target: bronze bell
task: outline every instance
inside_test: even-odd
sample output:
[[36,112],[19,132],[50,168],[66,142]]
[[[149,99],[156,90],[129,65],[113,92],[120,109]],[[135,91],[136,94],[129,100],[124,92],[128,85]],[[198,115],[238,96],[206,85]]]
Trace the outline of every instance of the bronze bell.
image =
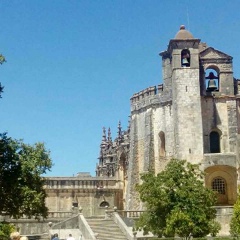
[[209,79],[208,84],[207,91],[209,91],[209,92],[217,90],[218,87],[217,86],[215,79],[218,79],[218,77],[213,74],[215,73],[211,72],[210,72],[208,76],[207,75],[206,79]]
[[214,79],[210,79],[208,82],[208,86],[207,91],[215,91],[217,88],[216,81]]
[[183,58],[182,61],[182,65],[188,65],[189,63],[187,58]]

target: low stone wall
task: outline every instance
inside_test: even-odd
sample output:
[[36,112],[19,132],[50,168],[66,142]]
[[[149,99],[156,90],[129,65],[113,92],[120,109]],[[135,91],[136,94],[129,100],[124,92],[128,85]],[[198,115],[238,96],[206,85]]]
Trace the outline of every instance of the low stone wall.
[[230,222],[232,217],[233,211],[233,207],[231,206],[220,206],[216,207],[217,212],[217,216],[216,219],[221,225],[221,229],[218,235],[222,236],[226,236],[231,234],[229,232],[230,230]]
[[78,229],[78,214],[74,216],[65,220],[60,222],[61,223],[51,224],[52,225],[51,229]]
[[[40,239],[42,240],[51,238],[49,234],[50,230],[58,229],[77,229],[82,231],[86,231],[85,223],[83,225],[83,220],[79,219],[79,214],[77,213],[76,215],[70,218],[65,219],[59,218],[49,218],[45,220],[40,220],[40,221],[33,219],[8,219],[7,221],[12,223],[18,228],[21,235],[25,235],[29,236],[29,240],[36,240]],[[225,236],[229,235],[230,225],[231,217],[232,219],[233,207],[231,206],[216,206],[217,214],[216,220],[220,223],[222,228],[219,233],[220,236]],[[132,219],[138,218],[143,211],[118,211],[122,218]],[[105,214],[109,212],[112,214],[116,211],[111,211],[107,210]],[[83,219],[85,217],[80,214]],[[91,238],[95,238],[90,234]]]
[[48,226],[49,220],[44,220],[40,221],[32,219],[11,219],[11,221],[10,222],[14,224],[17,228],[21,235],[41,235],[44,233],[48,233],[49,231],[49,224]]

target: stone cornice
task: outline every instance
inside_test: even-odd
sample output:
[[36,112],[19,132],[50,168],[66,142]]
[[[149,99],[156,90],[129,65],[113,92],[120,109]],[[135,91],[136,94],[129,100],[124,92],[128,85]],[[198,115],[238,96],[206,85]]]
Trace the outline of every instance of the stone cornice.
[[46,188],[45,190],[47,194],[55,193],[56,194],[72,194],[72,192],[79,193],[91,193],[96,194],[113,193],[120,192],[123,190],[121,189],[113,189],[115,188],[109,189],[110,188],[106,189],[82,189],[84,188],[80,189],[72,188],[66,189],[50,188]]
[[135,104],[132,104],[131,107],[131,113],[133,114],[137,114],[137,113],[146,111],[146,110],[151,108],[154,109],[159,107],[162,106],[172,105],[172,100],[160,101],[159,97],[154,99],[149,99],[149,101],[140,101]]
[[171,39],[169,43],[168,49],[167,51],[171,54],[174,48],[175,49],[180,49],[193,48],[197,49],[199,45],[200,41],[200,39],[182,39],[184,40],[178,39]]
[[205,95],[202,97],[206,98],[219,99],[234,100],[240,99],[240,95],[220,95],[217,91],[215,95],[214,92],[211,92],[212,95]]

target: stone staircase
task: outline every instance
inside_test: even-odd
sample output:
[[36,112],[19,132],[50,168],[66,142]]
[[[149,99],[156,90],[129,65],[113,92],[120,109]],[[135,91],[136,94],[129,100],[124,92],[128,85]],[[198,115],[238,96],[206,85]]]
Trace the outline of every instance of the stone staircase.
[[87,221],[92,230],[96,235],[98,240],[127,240],[126,236],[125,236],[121,230],[114,221],[110,219],[98,218],[86,218]]

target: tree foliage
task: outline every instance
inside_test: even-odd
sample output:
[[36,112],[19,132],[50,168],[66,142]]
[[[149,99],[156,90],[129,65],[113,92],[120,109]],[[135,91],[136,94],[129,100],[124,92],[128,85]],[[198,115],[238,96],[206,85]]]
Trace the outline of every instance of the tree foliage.
[[16,230],[15,226],[13,224],[5,222],[0,222],[0,236],[4,236],[9,238],[10,234]]
[[240,195],[238,195],[238,198],[235,204],[234,205],[233,210],[233,214],[230,224],[230,231],[231,235],[235,236],[239,236],[240,234]]
[[5,133],[0,135],[0,214],[3,214],[18,218],[24,215],[28,217],[33,217],[38,218],[41,216],[45,218],[47,215],[47,208],[45,205],[46,194],[43,188],[44,184],[44,179],[40,176],[51,169],[52,163],[49,151],[46,150],[43,143],[37,143],[32,146],[24,143],[22,140],[15,140],[9,137]]
[[204,187],[204,174],[199,169],[199,165],[194,165],[183,160],[172,159],[164,170],[156,175],[152,172],[146,173],[141,176],[142,184],[137,185],[137,191],[139,192],[141,201],[144,202],[147,211],[142,214],[136,224],[137,230],[142,230],[146,233],[151,232],[159,237],[163,236],[177,236],[188,238],[189,236],[200,237],[206,236],[208,234],[213,230],[219,229],[219,224],[214,221],[216,213],[215,207],[213,207],[216,202],[216,196],[213,191]]

